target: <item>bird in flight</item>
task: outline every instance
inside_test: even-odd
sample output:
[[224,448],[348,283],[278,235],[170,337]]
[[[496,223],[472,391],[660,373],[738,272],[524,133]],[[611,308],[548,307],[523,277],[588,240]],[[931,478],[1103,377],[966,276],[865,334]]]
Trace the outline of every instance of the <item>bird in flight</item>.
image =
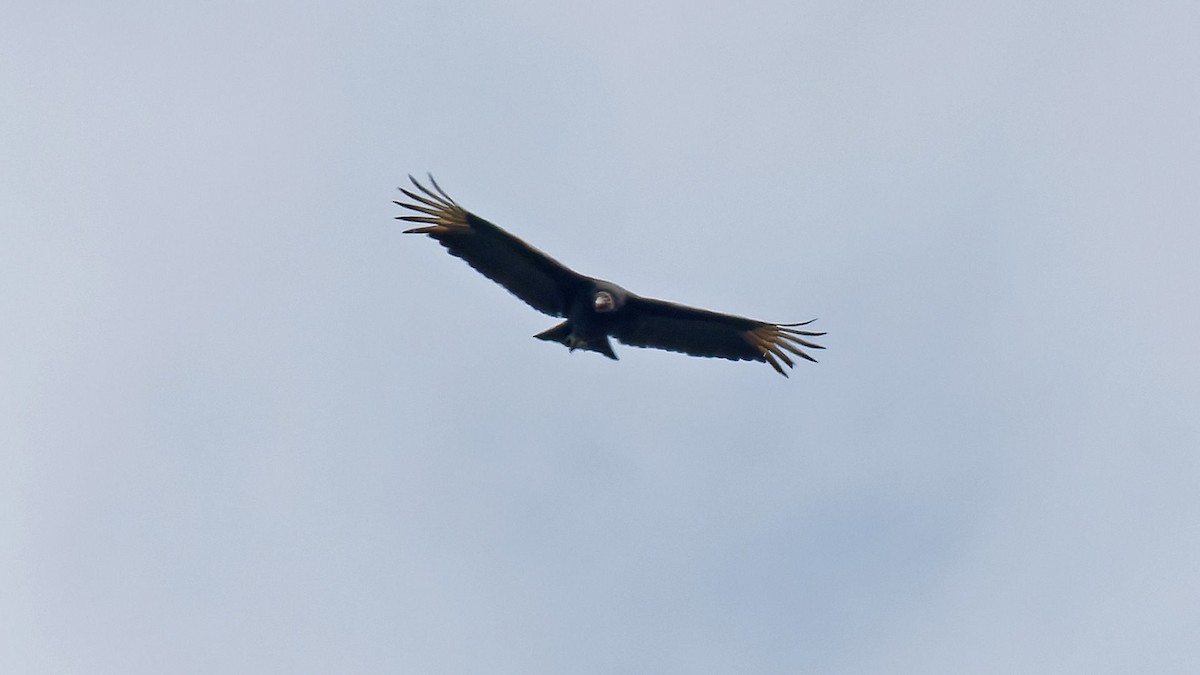
[[431,190],[409,176],[415,190],[398,188],[411,202],[393,202],[420,215],[401,215],[396,219],[422,224],[404,232],[429,235],[457,257],[540,312],[567,320],[533,337],[561,343],[571,350],[593,351],[617,360],[608,337],[630,346],[656,348],[696,356],[765,362],[787,378],[783,365],[794,367],[793,355],[816,362],[800,348],[824,349],[807,339],[825,334],[800,328],[813,322],[775,324],[639,296],[613,283],[579,274],[508,232],[461,207],[443,191],[430,174]]

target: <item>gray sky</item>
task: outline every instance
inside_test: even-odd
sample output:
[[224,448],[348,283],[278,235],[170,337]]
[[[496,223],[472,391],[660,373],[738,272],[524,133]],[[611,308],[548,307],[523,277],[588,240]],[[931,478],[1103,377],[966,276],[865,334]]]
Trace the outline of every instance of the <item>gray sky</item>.
[[[0,23],[0,196],[6,213],[0,257],[0,625],[0,671],[27,673],[730,673],[1191,673],[1200,671],[1200,366],[1197,354],[1200,231],[1200,12],[1194,2],[728,3],[400,2],[380,3],[17,3]],[[620,363],[529,338],[553,324],[424,239],[401,236],[391,201],[406,175],[428,170],[455,199],[576,268],[646,294],[774,321],[819,320],[828,350],[784,380],[765,367],[618,347]]]

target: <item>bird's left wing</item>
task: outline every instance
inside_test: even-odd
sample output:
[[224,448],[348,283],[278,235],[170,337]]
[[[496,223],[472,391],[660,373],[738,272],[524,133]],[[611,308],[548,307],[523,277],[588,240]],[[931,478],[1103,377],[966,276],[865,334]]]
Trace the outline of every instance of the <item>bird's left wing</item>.
[[409,177],[418,192],[399,188],[413,203],[393,202],[421,215],[400,216],[396,219],[425,224],[404,232],[429,235],[447,249],[450,254],[463,259],[474,269],[502,286],[535,309],[553,316],[564,316],[569,294],[586,278],[499,227],[465,210],[451,199],[430,176],[431,190]]
[[695,356],[767,362],[781,375],[788,376],[780,363],[792,368],[794,362],[789,354],[816,362],[800,348],[823,349],[823,347],[805,339],[825,334],[799,329],[812,321],[793,324],[773,324],[733,315],[724,314],[630,294],[611,330],[612,335],[622,343],[633,346],[656,348],[684,353]]

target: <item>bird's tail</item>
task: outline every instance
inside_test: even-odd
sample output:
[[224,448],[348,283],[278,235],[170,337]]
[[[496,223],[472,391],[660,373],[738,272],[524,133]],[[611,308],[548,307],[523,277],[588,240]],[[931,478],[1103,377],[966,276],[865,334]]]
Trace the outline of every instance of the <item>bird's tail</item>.
[[600,353],[614,360],[618,359],[612,348],[607,336],[585,341],[577,338],[573,333],[573,327],[569,319],[533,337],[543,340],[558,342],[562,344],[572,351],[579,349]]

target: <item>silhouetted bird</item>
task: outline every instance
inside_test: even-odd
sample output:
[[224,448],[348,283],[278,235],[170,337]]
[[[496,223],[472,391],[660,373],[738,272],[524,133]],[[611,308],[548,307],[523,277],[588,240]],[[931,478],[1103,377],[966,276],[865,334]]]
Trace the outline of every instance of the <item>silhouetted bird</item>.
[[432,191],[409,176],[419,193],[399,188],[413,203],[394,202],[421,215],[397,216],[401,220],[424,224],[405,233],[427,234],[485,276],[499,284],[537,310],[567,320],[533,337],[562,343],[570,350],[580,349],[594,351],[617,360],[608,338],[613,337],[624,344],[680,352],[695,356],[767,362],[780,374],[788,376],[780,364],[795,365],[788,353],[815,362],[801,347],[820,349],[824,348],[805,339],[825,334],[797,328],[811,323],[774,324],[639,296],[613,283],[580,275],[506,231],[458,206],[430,176]]

